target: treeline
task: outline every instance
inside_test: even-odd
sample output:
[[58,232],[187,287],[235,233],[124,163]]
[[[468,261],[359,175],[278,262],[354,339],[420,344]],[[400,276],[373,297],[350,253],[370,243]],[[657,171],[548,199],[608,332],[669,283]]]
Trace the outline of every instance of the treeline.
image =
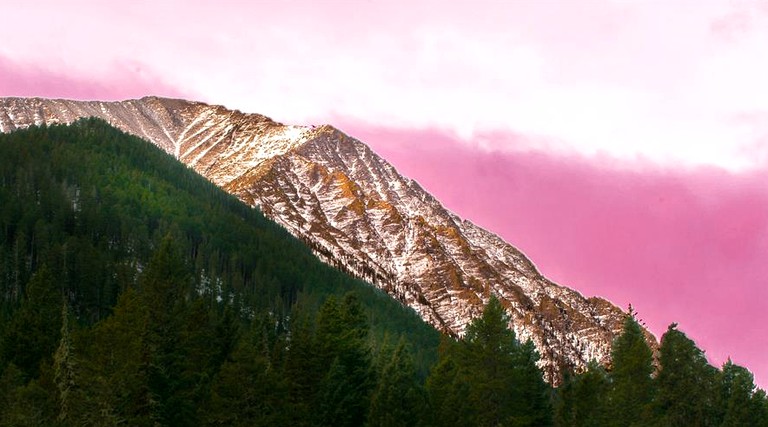
[[768,402],[765,392],[754,385],[752,373],[728,360],[719,371],[708,363],[703,352],[673,324],[662,337],[656,367],[653,353],[633,313],[627,316],[622,334],[614,341],[610,370],[593,362],[585,371],[576,375],[567,372],[560,387],[551,390],[542,380],[542,373],[536,367],[537,355],[531,343],[520,343],[507,327],[508,319],[498,300],[492,297],[482,316],[474,320],[461,341],[444,341],[438,364],[432,368],[426,383],[428,415],[422,425],[447,426],[665,426],[768,426]]
[[91,118],[69,126],[41,127],[0,136],[0,426],[130,425],[289,426],[767,426],[768,404],[748,370],[728,362],[719,370],[709,365],[700,349],[673,325],[662,338],[657,364],[634,317],[628,316],[623,333],[615,342],[610,370],[592,363],[584,373],[567,374],[556,390],[543,381],[533,344],[518,342],[499,301],[493,298],[460,340],[443,337],[386,295],[317,261],[306,247],[252,209],[237,201],[148,143],[126,135]]
[[169,238],[164,240],[135,286],[122,293],[112,315],[90,326],[78,325],[52,274],[44,267],[32,276],[26,300],[15,314],[3,338],[3,372],[0,378],[0,426],[72,426],[76,425],[187,426],[725,426],[763,426],[768,420],[768,406],[764,391],[755,389],[750,372],[729,362],[720,371],[708,365],[699,348],[672,325],[662,339],[658,371],[655,375],[651,351],[636,320],[628,315],[622,335],[616,340],[610,372],[593,363],[585,373],[567,376],[563,385],[553,390],[543,380],[532,342],[520,343],[507,327],[509,320],[498,300],[492,297],[481,316],[473,321],[462,340],[443,339],[439,359],[425,379],[416,369],[410,345],[403,339],[372,340],[367,314],[356,295],[329,296],[316,312],[297,302],[288,318],[264,312],[244,323],[227,304],[213,304],[191,286],[190,273]]
[[586,371],[578,375],[567,374],[563,384],[557,389],[553,400],[555,424],[562,426],[768,426],[768,402],[764,391],[755,387],[752,374],[746,369],[727,361],[720,371],[708,363],[702,350],[672,323],[662,337],[658,355],[658,366],[654,367],[654,357],[634,316],[630,315],[626,319],[622,335],[613,343],[612,364],[610,371],[592,362]]
[[62,426],[78,425],[185,426],[283,426],[508,425],[551,425],[550,392],[535,364],[536,356],[531,344],[521,345],[506,327],[508,321],[498,300],[493,299],[482,317],[471,324],[465,339],[457,342],[445,338],[439,362],[425,380],[415,367],[411,345],[403,338],[375,340],[370,332],[369,317],[355,293],[328,297],[318,310],[307,309],[299,299],[288,318],[265,312],[244,322],[227,304],[214,303],[194,289],[190,271],[170,238],[165,238],[140,276],[137,285],[122,292],[112,314],[92,325],[79,325],[53,274],[44,266],[29,280],[27,296],[12,317],[3,339],[3,371],[0,382],[0,425],[16,426],[29,425]]
[[165,239],[139,278],[138,285],[122,293],[111,315],[90,326],[78,325],[65,298],[61,295],[56,279],[44,266],[30,280],[27,297],[13,316],[3,338],[3,371],[0,382],[0,425],[73,426],[77,425],[184,426],[335,425],[356,426],[390,417],[392,406],[408,412],[408,419],[421,413],[425,406],[393,405],[405,396],[424,399],[416,369],[406,340],[386,341],[374,352],[367,312],[353,292],[340,298],[329,296],[318,311],[306,309],[299,300],[289,318],[265,312],[244,321],[229,305],[214,303],[193,288],[190,272],[170,239]]

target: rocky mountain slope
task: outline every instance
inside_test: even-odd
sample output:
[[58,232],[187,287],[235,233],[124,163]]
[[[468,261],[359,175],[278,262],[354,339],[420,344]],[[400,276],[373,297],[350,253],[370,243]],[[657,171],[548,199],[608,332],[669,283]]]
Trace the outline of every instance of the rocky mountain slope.
[[93,102],[23,98],[0,98],[0,131],[8,132],[34,124],[68,123],[85,116],[100,117],[124,131],[149,140],[245,202],[261,209],[265,214],[305,241],[322,260],[367,280],[416,310],[427,321],[448,333],[461,334],[471,319],[478,314],[491,294],[497,295],[510,313],[514,329],[522,340],[532,339],[542,355],[541,366],[549,379],[555,381],[562,366],[581,368],[591,359],[608,363],[612,338],[620,331],[625,313],[604,299],[584,297],[577,292],[546,280],[522,253],[493,234],[453,214],[414,181],[404,177],[366,145],[330,126],[311,127],[285,126],[259,114],[247,114],[201,103],[149,97],[121,102]]

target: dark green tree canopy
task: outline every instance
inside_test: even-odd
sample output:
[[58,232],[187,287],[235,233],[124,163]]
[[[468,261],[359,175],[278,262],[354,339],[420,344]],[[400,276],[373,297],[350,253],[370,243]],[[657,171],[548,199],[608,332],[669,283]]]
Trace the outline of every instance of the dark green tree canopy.
[[654,405],[656,413],[665,425],[674,426],[716,425],[710,422],[715,417],[716,399],[716,369],[709,365],[703,352],[682,332],[678,330],[676,324],[671,324],[662,338],[659,353],[659,360],[660,368],[656,381],[657,387]]
[[[502,425],[548,425],[552,423],[549,399],[549,387],[544,383],[542,373],[536,366],[538,356],[531,342],[522,345],[509,327],[509,318],[499,300],[492,296],[481,315],[468,326],[465,337],[455,345],[447,345],[428,383],[428,389],[432,398],[431,404],[442,412],[436,415],[438,423],[457,423],[461,425],[491,426]],[[449,414],[452,419],[448,419],[444,414]]]
[[653,355],[642,329],[632,313],[625,320],[623,332],[614,342],[612,351],[611,384],[608,395],[612,416],[609,420],[610,425],[622,426],[641,425],[647,424],[650,419],[650,407],[654,394],[654,385],[652,375],[654,371],[653,362]]

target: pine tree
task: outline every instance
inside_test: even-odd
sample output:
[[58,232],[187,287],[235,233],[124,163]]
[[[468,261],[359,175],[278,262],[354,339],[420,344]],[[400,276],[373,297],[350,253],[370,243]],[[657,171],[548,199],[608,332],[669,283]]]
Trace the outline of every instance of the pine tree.
[[[13,363],[7,365],[0,376],[0,420],[6,419],[6,414],[9,413],[16,399],[14,397],[18,389],[25,385],[23,374]],[[4,423],[0,422],[0,426]]]
[[319,353],[319,346],[316,342],[314,331],[315,319],[303,305],[297,304],[292,312],[283,371],[284,379],[287,385],[288,392],[286,416],[287,420],[286,425],[299,426],[306,426],[310,424],[311,414],[317,391],[324,374],[328,367],[322,363]]
[[370,351],[367,341],[368,335],[368,326],[365,314],[356,296],[350,293],[344,296],[340,304],[332,296],[324,303],[318,315],[317,340],[320,350],[322,360],[329,362],[330,367],[320,385],[320,390],[317,396],[317,405],[316,420],[319,425],[348,426],[358,426],[364,423],[369,410],[370,396],[373,385],[373,375]]
[[621,426],[646,425],[649,421],[649,406],[653,398],[653,382],[652,378],[653,368],[652,352],[639,325],[630,308],[630,314],[625,320],[623,332],[614,343],[612,353],[612,368],[609,376],[611,383],[609,394],[609,425]]
[[[448,345],[428,380],[428,389],[436,425],[446,422],[457,425],[494,426],[498,425],[541,426],[552,425],[550,390],[536,364],[538,357],[532,342],[520,345],[513,331],[508,328],[509,319],[497,297],[491,297],[482,314],[468,325],[465,337],[455,346]],[[447,418],[442,411],[450,414]]]
[[285,415],[286,390],[279,371],[274,370],[266,356],[247,340],[242,340],[231,359],[223,365],[213,385],[210,404],[206,408],[203,415],[208,426],[263,426],[286,425],[281,418]]
[[416,372],[408,349],[404,341],[401,339],[389,360],[384,366],[379,376],[379,380],[371,398],[370,411],[368,417],[368,425],[372,427],[395,427],[416,426],[425,408],[425,397],[423,389],[416,379]]
[[15,364],[24,374],[27,379],[35,378],[39,375],[41,363],[49,363],[58,343],[61,327],[61,319],[60,312],[62,300],[61,292],[50,270],[44,265],[32,277],[26,287],[26,297],[22,305],[14,314],[2,340],[2,360]]
[[4,427],[31,426],[55,426],[58,411],[56,387],[53,381],[53,374],[50,363],[41,364],[38,377],[15,389],[8,398],[10,405],[4,412],[0,421],[0,426]]
[[458,343],[453,342],[451,338],[443,337],[439,351],[439,359],[437,363],[432,369],[427,379],[426,386],[428,398],[428,414],[425,424],[433,426],[474,426],[476,417],[475,409],[468,399],[471,390],[470,382],[466,375],[466,371],[461,368],[458,348]]
[[163,424],[189,424],[195,411],[189,400],[180,396],[184,389],[182,374],[185,361],[185,349],[182,342],[191,285],[191,278],[178,251],[171,236],[167,235],[162,241],[140,279],[141,291],[140,295],[147,308],[147,326],[143,332],[146,336],[144,349],[152,417],[155,422]]
[[120,422],[134,426],[153,426],[151,418],[152,397],[148,381],[149,352],[146,342],[147,308],[143,300],[135,289],[127,289],[120,297],[114,309],[114,314],[95,325],[84,341],[82,349],[83,359],[81,366],[88,370],[87,385],[83,387],[93,405],[89,413],[92,425],[112,425]]
[[508,418],[520,415],[519,411],[526,409],[522,394],[518,393],[521,384],[515,382],[517,363],[519,362],[520,344],[516,339],[514,332],[508,328],[509,320],[498,298],[492,297],[480,317],[474,320],[468,325],[462,347],[462,359],[466,362],[467,376],[472,379],[469,398],[476,410],[477,415],[476,424],[484,426],[493,426],[506,422]]
[[607,374],[604,368],[595,361],[591,361],[585,371],[578,375],[566,374],[564,382],[558,389],[558,404],[555,411],[556,425],[566,427],[599,427],[607,424],[605,402],[609,386]]
[[721,400],[724,415],[721,426],[726,427],[765,425],[765,394],[757,392],[752,375],[746,368],[736,365],[729,359],[723,366],[721,374]]
[[54,378],[59,394],[59,402],[60,408],[58,416],[58,420],[62,422],[72,422],[77,416],[77,407],[78,403],[82,403],[83,396],[79,394],[78,373],[77,375],[78,363],[75,356],[75,351],[72,336],[69,308],[67,304],[62,304],[62,319],[61,336],[59,344],[54,356]]
[[542,371],[536,365],[539,360],[539,355],[532,341],[528,340],[520,347],[517,356],[514,380],[522,392],[522,396],[518,399],[520,409],[519,414],[514,415],[511,419],[511,425],[522,426],[548,426],[553,424],[552,413],[552,389],[544,380]]
[[714,411],[716,407],[716,392],[715,385],[717,370],[708,363],[704,354],[685,334],[676,329],[677,324],[671,324],[662,338],[660,349],[660,369],[656,381],[656,396],[654,404],[654,411],[659,423],[668,426],[711,426],[716,425],[716,415]]
[[756,427],[768,427],[768,398],[765,391],[763,389],[759,389],[752,395],[750,411],[752,417],[753,423]]

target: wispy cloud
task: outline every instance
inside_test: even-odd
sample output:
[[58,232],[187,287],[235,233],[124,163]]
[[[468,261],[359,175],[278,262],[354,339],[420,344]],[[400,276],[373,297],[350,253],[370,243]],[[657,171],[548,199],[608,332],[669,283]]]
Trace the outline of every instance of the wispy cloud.
[[63,98],[86,100],[120,100],[152,95],[174,97],[184,97],[194,92],[181,90],[165,82],[140,63],[128,61],[114,64],[106,73],[99,75],[88,75],[48,69],[43,64],[24,64],[0,56],[0,96]]

